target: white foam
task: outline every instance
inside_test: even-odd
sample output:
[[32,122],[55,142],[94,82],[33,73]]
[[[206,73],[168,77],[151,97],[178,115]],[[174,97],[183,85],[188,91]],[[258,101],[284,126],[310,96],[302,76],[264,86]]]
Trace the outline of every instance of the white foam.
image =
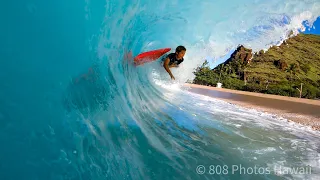
[[[215,115],[220,115],[220,119],[224,119],[223,122],[229,125],[234,126],[235,124],[239,124],[239,122],[248,123],[253,126],[258,126],[264,128],[277,129],[298,135],[302,137],[307,136],[313,136],[320,137],[320,133],[314,130],[310,127],[291,121],[280,116],[279,115],[260,111],[253,108],[246,108],[217,99],[203,95],[193,93],[186,91],[181,91],[188,95],[187,103],[189,103],[196,107],[201,108],[201,111],[209,112]],[[201,104],[207,104],[204,106]],[[235,127],[239,127],[239,125]],[[243,124],[240,125],[243,126]]]

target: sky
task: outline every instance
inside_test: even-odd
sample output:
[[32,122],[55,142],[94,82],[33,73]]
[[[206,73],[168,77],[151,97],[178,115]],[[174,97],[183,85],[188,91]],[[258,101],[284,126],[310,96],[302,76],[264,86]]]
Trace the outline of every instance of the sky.
[[315,21],[313,25],[314,27],[311,29],[305,29],[307,30],[303,33],[308,34],[315,34],[320,35],[320,16],[319,16],[316,21]]
[[[320,15],[315,22],[314,21],[313,28],[311,28],[307,27],[305,31],[305,32],[302,33],[307,34],[315,34],[320,35]],[[234,50],[231,50],[227,55],[217,60],[218,61],[213,62],[213,61],[209,56],[207,59],[209,62],[210,68],[214,68],[215,67],[221,63],[222,63],[230,57]]]

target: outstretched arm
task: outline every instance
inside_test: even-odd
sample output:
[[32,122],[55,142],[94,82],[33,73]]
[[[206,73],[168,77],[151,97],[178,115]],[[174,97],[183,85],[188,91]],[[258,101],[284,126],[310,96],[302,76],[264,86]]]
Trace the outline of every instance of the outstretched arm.
[[169,64],[170,60],[169,58],[166,58],[164,62],[163,66],[168,73],[170,75],[171,79],[175,79],[171,72],[169,68]]

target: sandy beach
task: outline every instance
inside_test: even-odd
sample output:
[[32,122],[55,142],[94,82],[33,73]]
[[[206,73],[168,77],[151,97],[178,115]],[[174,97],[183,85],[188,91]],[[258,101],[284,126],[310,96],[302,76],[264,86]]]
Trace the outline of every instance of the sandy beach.
[[288,120],[289,121],[293,121],[302,125],[311,127],[316,130],[320,131],[320,100],[315,100],[290,97],[257,93],[220,88],[199,85],[193,84],[185,84],[185,87],[189,87],[188,91],[195,93],[204,95],[212,97],[223,100],[227,102],[245,107],[250,108],[256,109],[265,112],[275,114]]

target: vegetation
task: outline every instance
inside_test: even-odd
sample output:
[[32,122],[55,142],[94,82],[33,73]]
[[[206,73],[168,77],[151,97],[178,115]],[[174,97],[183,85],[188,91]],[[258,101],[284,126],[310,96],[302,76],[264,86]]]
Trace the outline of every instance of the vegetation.
[[301,83],[302,85],[301,98],[320,99],[320,36],[316,35],[299,34],[299,35],[290,38],[279,46],[274,46],[265,52],[261,51],[252,55],[251,50],[241,46],[234,52],[228,60],[211,70],[207,61],[206,61],[194,71],[195,77],[192,83],[204,85],[215,86],[218,82],[222,83],[224,88],[239,90],[272,94],[295,97],[300,97]]

